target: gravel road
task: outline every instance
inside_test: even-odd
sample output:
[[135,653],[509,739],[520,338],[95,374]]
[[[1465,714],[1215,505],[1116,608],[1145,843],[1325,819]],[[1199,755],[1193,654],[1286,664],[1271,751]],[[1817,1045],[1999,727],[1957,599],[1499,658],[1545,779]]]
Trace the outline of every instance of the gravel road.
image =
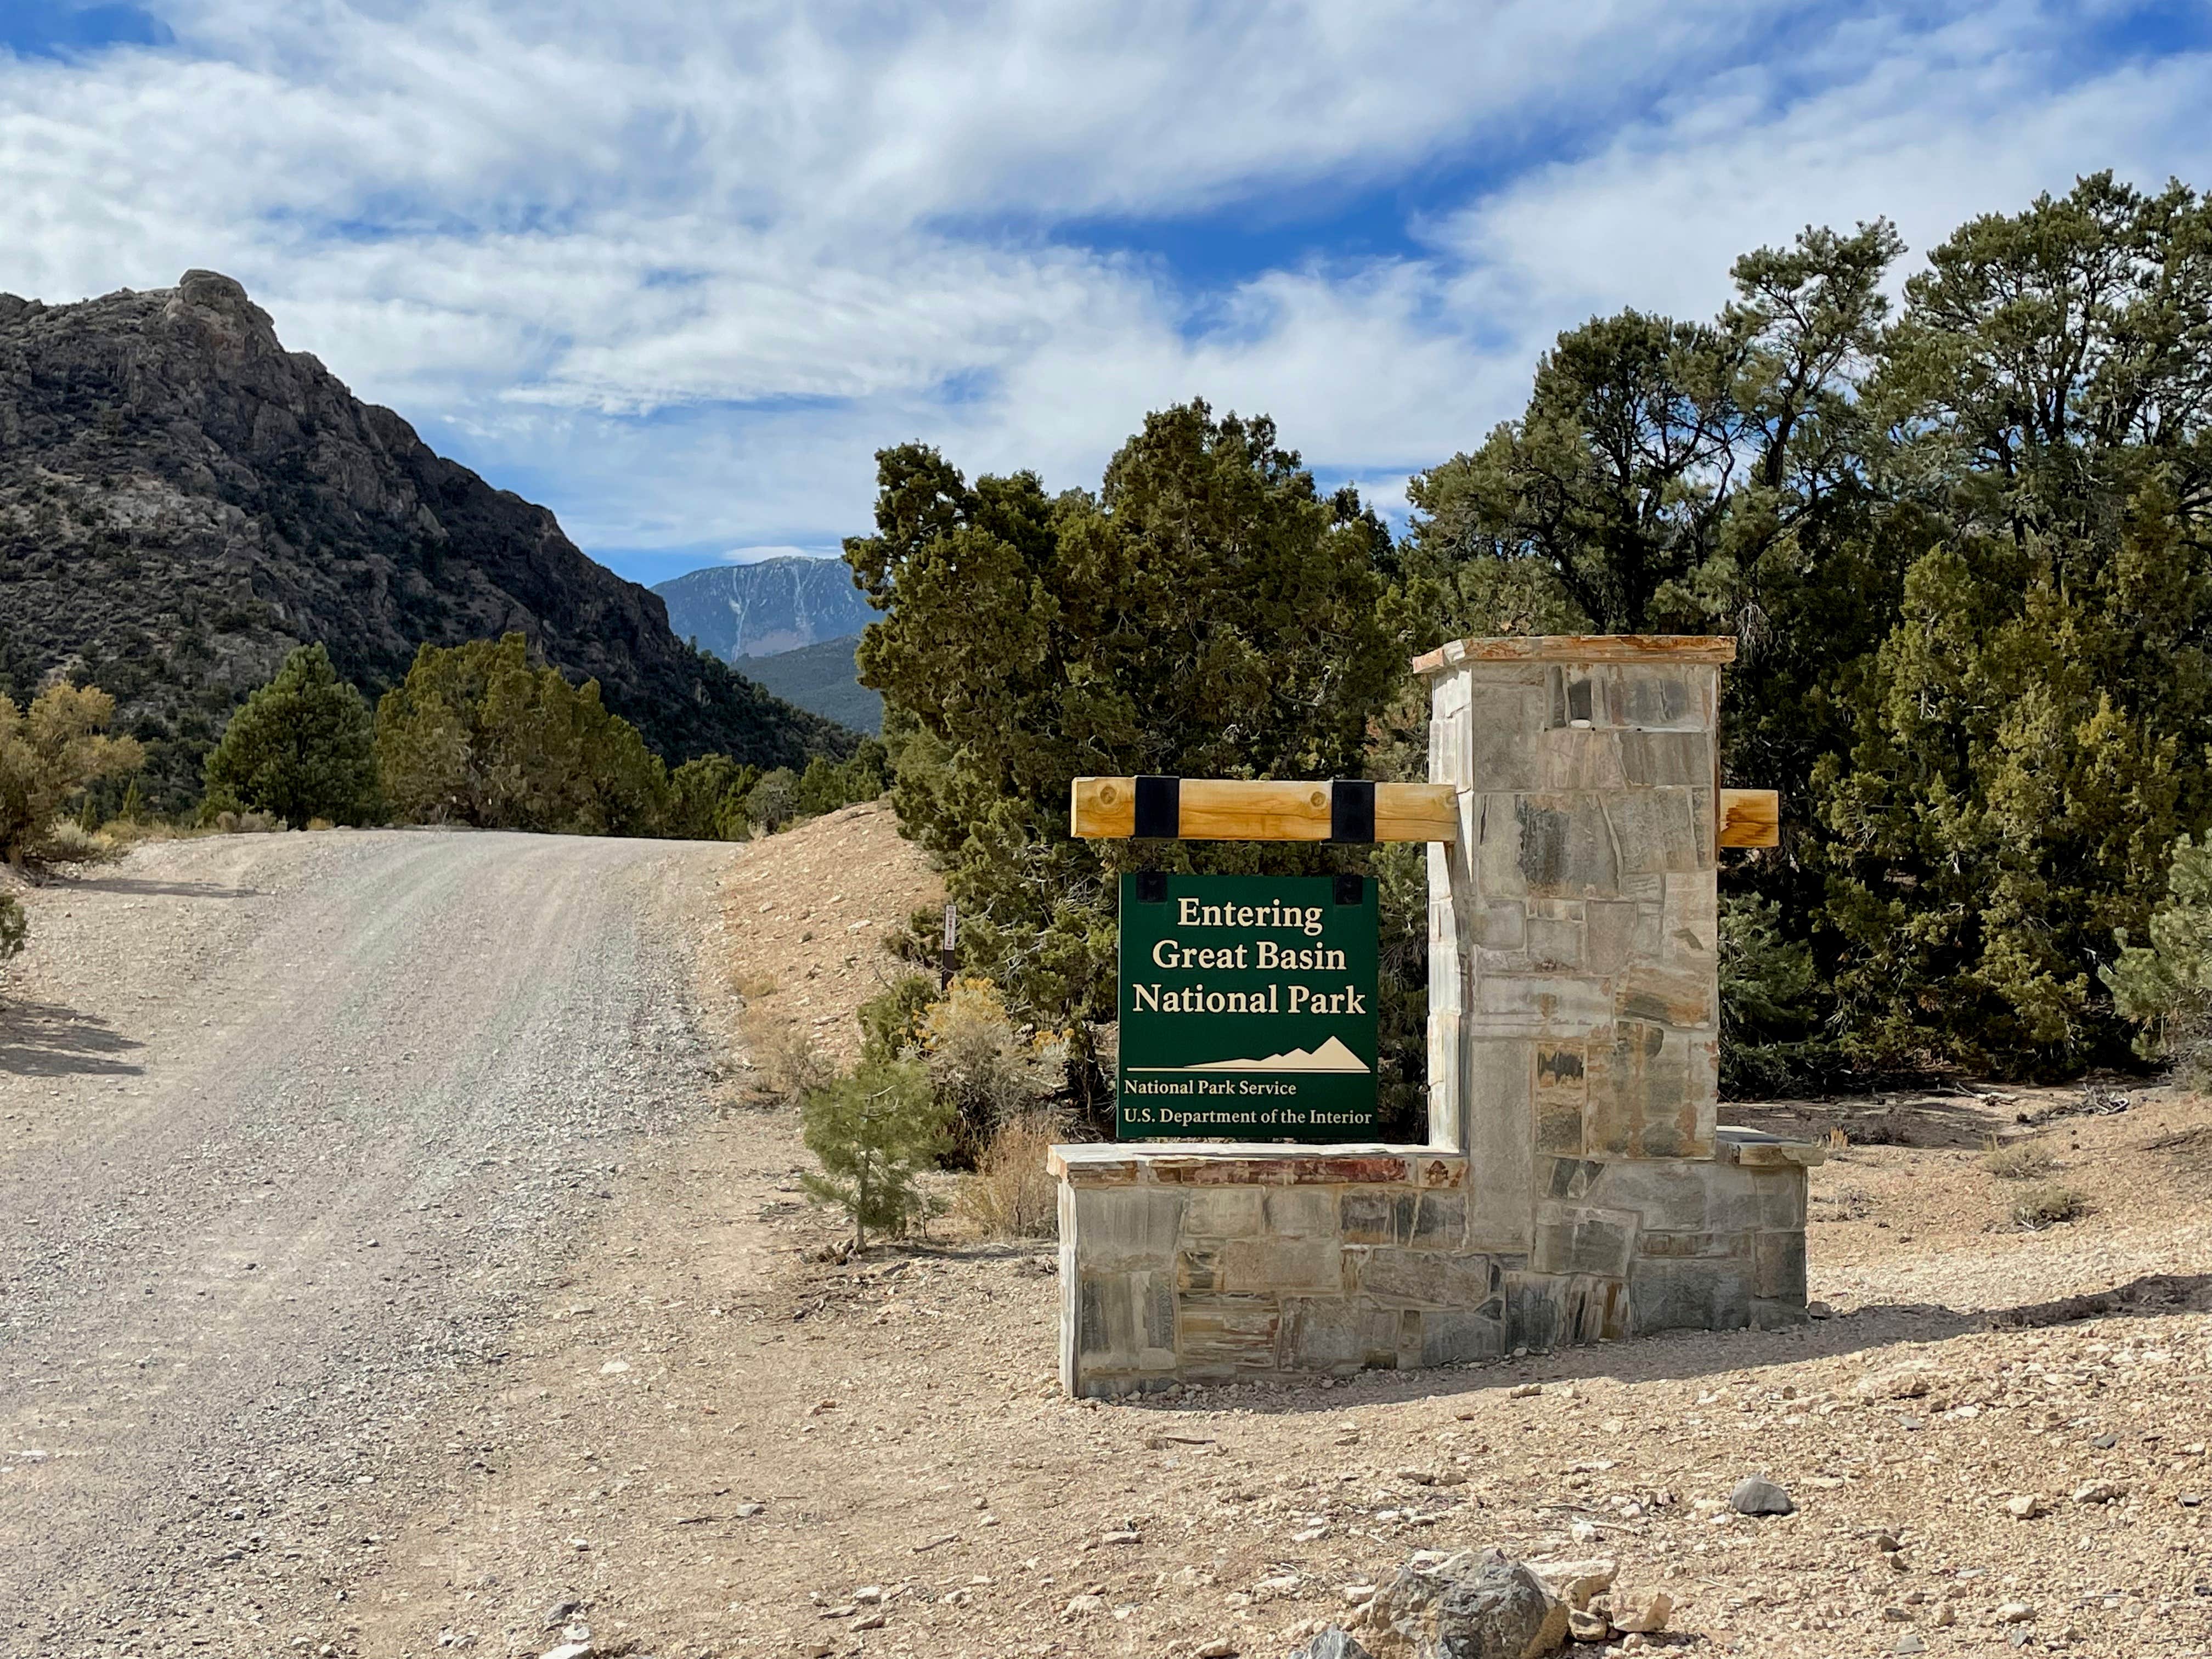
[[421,1472],[469,1455],[468,1448],[425,1444],[426,1419],[459,1389],[497,1386],[505,1332],[516,1312],[553,1286],[626,1159],[711,1111],[714,1070],[693,1003],[692,940],[735,849],[714,845],[400,830],[231,837],[150,845],[82,878],[30,892],[35,941],[0,996],[0,1653],[313,1653],[301,1630],[339,1629],[398,1522],[441,1490]]

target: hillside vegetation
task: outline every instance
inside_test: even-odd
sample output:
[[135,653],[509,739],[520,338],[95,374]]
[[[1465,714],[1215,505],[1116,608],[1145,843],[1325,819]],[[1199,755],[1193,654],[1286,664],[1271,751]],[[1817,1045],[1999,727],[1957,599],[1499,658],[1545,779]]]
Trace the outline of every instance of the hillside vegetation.
[[857,633],[768,656],[748,658],[744,664],[745,672],[774,695],[862,733],[880,733],[884,716],[881,695],[859,684],[855,656],[860,635]]

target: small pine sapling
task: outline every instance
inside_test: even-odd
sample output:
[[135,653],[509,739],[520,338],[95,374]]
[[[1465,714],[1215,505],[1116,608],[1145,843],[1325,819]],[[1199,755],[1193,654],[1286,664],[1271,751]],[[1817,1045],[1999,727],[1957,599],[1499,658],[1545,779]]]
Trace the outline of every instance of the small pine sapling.
[[938,1099],[922,1067],[910,1061],[865,1060],[854,1072],[807,1092],[802,1103],[803,1137],[823,1168],[803,1177],[803,1186],[815,1201],[838,1205],[854,1221],[855,1249],[865,1248],[869,1229],[896,1236],[933,1207],[917,1179],[950,1145],[953,1109]]

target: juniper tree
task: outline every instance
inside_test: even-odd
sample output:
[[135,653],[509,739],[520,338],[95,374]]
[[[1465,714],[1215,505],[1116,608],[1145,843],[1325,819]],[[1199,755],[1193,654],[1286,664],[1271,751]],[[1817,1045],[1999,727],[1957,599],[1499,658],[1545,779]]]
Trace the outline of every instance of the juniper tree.
[[2121,949],[2116,960],[2100,968],[2100,977],[2112,992],[2118,1013],[2138,1026],[2135,1049],[2144,1059],[2173,1062],[2190,1087],[2203,1089],[2212,1079],[2212,844],[2200,845],[2185,834],[2174,844],[2167,875],[2166,896],[2149,917],[2143,944],[2132,941],[2125,929],[2117,931]]
[[338,677],[325,647],[319,642],[295,648],[270,681],[247,696],[204,763],[204,813],[246,810],[269,813],[299,828],[317,818],[349,825],[371,822],[380,809],[373,727],[368,706],[356,688]]
[[1879,460],[1894,504],[1883,527],[1907,563],[1898,616],[1859,683],[1854,739],[1820,772],[1840,1012],[1870,1056],[1891,1065],[1946,1059],[2011,1071],[2065,1071],[2117,1051],[2121,1036],[2097,978],[2123,928],[2141,933],[2166,878],[2164,850],[2212,813],[2212,208],[2179,185],[2148,196],[2098,174],[2014,216],[1984,216],[1957,231],[1906,286],[1907,305],[1870,395],[1897,441]]
[[1050,495],[1034,472],[967,478],[937,451],[915,444],[879,452],[876,534],[847,542],[846,557],[883,617],[866,632],[858,655],[862,682],[884,693],[901,827],[942,860],[963,920],[963,963],[996,981],[1021,1017],[1075,1033],[1113,1016],[1114,877],[1136,856],[1182,869],[1286,872],[1348,866],[1358,855],[1328,848],[1183,843],[1157,850],[1072,840],[1066,819],[1069,783],[1079,774],[1165,774],[1243,778],[1358,775],[1368,726],[1403,676],[1404,655],[1379,609],[1390,538],[1349,489],[1325,495],[1267,418],[1222,416],[1199,401],[1153,413],[1110,461],[1099,489]]
[[571,687],[557,669],[534,662],[523,635],[451,647],[422,647],[405,679],[382,697],[376,714],[376,750],[381,785],[396,810],[410,820],[579,834],[652,835],[662,830],[668,806],[668,777],[635,727],[604,708],[596,680]]

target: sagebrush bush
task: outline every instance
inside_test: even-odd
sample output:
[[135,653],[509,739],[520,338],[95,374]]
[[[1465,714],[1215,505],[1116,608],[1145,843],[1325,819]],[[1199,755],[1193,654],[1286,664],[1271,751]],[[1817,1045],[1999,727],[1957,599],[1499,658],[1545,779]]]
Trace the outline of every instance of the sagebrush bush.
[[756,1023],[753,1045],[769,1091],[785,1099],[804,1101],[809,1093],[833,1082],[836,1073],[805,1028],[784,1019],[769,1018]]
[[1053,1237],[1057,1229],[1058,1182],[1045,1168],[1048,1149],[1063,1136],[1064,1126],[1058,1112],[1039,1109],[1018,1113],[1000,1123],[976,1158],[975,1172],[963,1180],[955,1201],[956,1212],[988,1237],[1005,1239]]
[[0,893],[0,962],[3,962],[21,951],[25,946],[28,930],[27,917],[19,901],[12,894]]
[[2056,1167],[2056,1159],[2045,1146],[2031,1139],[2008,1146],[1998,1146],[1993,1139],[1982,1163],[1986,1171],[2004,1180],[2028,1179],[2045,1174]]
[[983,978],[961,978],[921,1016],[918,1028],[920,1055],[937,1097],[951,1109],[957,1122],[955,1155],[963,1162],[975,1161],[1002,1125],[1051,1099],[1066,1075],[1065,1048],[1052,1040],[1027,1037],[1016,1027],[996,987]]
[[2085,1213],[2088,1206],[2085,1195],[2075,1188],[2058,1182],[2045,1182],[2027,1189],[2014,1201],[2011,1215],[2016,1224],[2030,1229],[2039,1229],[2071,1221]]
[[17,865],[45,856],[47,842],[63,819],[66,801],[100,780],[134,773],[143,763],[143,750],[134,738],[105,734],[114,711],[114,698],[97,689],[59,684],[47,688],[24,708],[0,694],[0,858]]
[[60,817],[38,841],[39,857],[55,863],[94,863],[104,861],[118,855],[118,849],[113,839],[97,830],[88,832],[78,819]]

